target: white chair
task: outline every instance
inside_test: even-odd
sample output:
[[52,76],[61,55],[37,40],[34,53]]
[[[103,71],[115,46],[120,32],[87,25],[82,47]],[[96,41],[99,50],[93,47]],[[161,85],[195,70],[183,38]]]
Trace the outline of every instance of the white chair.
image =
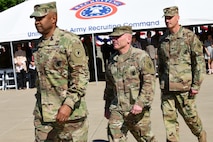
[[5,80],[4,75],[5,77],[4,73],[4,70],[0,70],[0,90],[5,90]]
[[14,69],[6,69],[5,80],[5,89],[12,88],[16,88],[15,77],[13,70]]

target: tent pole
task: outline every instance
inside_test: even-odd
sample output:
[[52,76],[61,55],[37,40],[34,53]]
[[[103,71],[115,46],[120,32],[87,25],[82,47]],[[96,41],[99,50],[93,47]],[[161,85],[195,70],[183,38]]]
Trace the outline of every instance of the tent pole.
[[96,57],[95,46],[95,42],[94,33],[92,33],[92,39],[93,49],[93,53],[94,57],[93,55],[94,61],[94,66],[95,74],[96,86],[98,83],[97,70]]
[[13,71],[15,83],[15,85],[16,91],[18,89],[17,86],[17,79],[16,74],[14,60],[14,56],[13,47],[12,40],[10,43],[11,51],[12,61]]

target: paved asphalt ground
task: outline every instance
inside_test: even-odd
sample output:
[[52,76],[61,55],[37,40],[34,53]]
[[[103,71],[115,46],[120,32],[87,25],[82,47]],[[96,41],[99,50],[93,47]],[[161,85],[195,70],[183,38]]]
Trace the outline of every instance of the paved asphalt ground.
[[[35,101],[34,94],[36,90],[34,89],[29,89],[25,90],[12,90],[0,91],[0,142],[34,142],[34,136],[33,117],[32,112],[34,107]],[[99,82],[90,82],[87,90],[87,94],[86,98],[89,111],[89,121],[90,125],[89,130],[88,142],[107,142],[106,129],[107,124],[107,120],[103,117],[104,107],[104,101],[102,100],[105,84],[104,80]],[[213,142],[213,79],[213,75],[206,75],[199,94],[198,95],[196,100],[199,114],[202,120],[204,127],[207,132],[208,138],[208,142]],[[160,92],[158,82],[156,82],[156,93],[154,101],[152,107],[152,115],[151,113],[152,121],[152,129],[156,136],[159,142],[165,142],[165,131],[162,118],[160,107]],[[184,122],[181,116],[179,114],[180,130],[180,142],[197,142],[196,137],[191,133],[189,129]],[[131,142],[135,142],[135,140],[130,133],[127,141]]]

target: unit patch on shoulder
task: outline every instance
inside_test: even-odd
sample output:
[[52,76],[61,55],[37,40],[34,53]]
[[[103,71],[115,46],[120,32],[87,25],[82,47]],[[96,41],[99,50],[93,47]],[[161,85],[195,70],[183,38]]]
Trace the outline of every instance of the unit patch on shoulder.
[[84,62],[85,54],[84,49],[82,48],[74,48],[72,53],[71,56],[71,60],[72,60],[74,64],[82,64]]
[[78,57],[79,58],[83,56],[83,50],[79,48],[75,48],[77,49],[74,49],[74,53],[75,57]]
[[155,71],[154,72],[154,67],[153,63],[151,59],[147,57],[146,56],[144,60],[145,66],[144,67],[147,72],[150,73],[154,73]]

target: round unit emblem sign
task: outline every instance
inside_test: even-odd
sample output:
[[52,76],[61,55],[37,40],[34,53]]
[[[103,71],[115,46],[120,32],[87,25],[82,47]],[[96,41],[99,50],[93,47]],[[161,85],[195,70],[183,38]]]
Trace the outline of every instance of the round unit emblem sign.
[[75,14],[77,18],[82,19],[88,19],[97,18],[101,18],[113,15],[114,14],[117,12],[117,6],[124,5],[124,3],[117,1],[113,0],[109,1],[105,0],[92,0],[94,1],[89,1],[78,5],[78,6],[72,8],[71,10],[77,10],[76,14]]

